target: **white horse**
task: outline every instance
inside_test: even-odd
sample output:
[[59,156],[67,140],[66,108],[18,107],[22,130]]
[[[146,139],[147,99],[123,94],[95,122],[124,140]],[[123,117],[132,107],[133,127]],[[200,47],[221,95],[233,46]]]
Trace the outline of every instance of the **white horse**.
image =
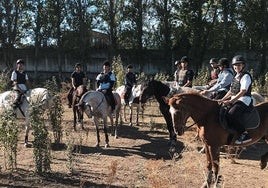
[[121,108],[121,102],[119,94],[115,92],[113,92],[114,98],[116,100],[115,113],[115,128],[114,128],[113,117],[111,107],[108,103],[103,93],[98,91],[87,91],[82,97],[79,102],[78,107],[79,105],[79,110],[81,110],[87,114],[88,118],[92,118],[96,128],[97,136],[97,140],[96,147],[99,147],[100,142],[99,127],[99,119],[103,120],[104,127],[105,139],[106,145],[105,143],[105,148],[109,147],[108,128],[107,121],[107,117],[109,117],[111,122],[111,124],[114,129],[115,138],[117,138],[117,128],[119,115]]
[[[141,108],[142,110],[142,114],[143,116],[144,104],[141,104],[139,99],[141,92],[141,85],[137,85],[132,88],[131,95],[129,99],[129,105],[128,103],[129,109],[129,125],[131,126],[133,125],[132,121],[133,109],[136,108],[136,124],[138,127],[139,123],[139,113]],[[124,85],[122,85],[116,89],[116,92],[120,95],[121,99],[121,102],[123,106],[123,115],[124,121],[127,121],[126,111],[126,107],[127,105],[125,101],[124,96],[126,92],[126,89]]]
[[22,104],[14,109],[13,107],[13,103],[15,100],[17,95],[15,91],[7,91],[0,94],[0,113],[2,113],[7,110],[15,110],[15,112],[16,118],[21,119],[25,119],[25,139],[24,144],[27,148],[28,144],[29,123],[29,107],[34,105],[38,105],[39,108],[44,111],[50,107],[52,105],[54,97],[50,96],[48,90],[44,88],[35,88],[25,92],[27,93],[22,96]]

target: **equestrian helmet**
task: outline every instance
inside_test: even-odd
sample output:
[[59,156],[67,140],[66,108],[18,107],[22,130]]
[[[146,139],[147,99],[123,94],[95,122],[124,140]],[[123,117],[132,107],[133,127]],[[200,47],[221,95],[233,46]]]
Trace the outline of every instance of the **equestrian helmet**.
[[109,66],[110,68],[111,65],[109,61],[107,60],[103,62],[103,66]]
[[127,69],[132,69],[133,67],[130,63],[127,67]]
[[226,58],[221,58],[218,62],[218,66],[222,66],[228,68],[229,68],[229,60]]
[[243,56],[239,55],[235,56],[234,56],[232,60],[232,65],[238,64],[242,64],[240,63],[245,64],[245,60]]
[[25,64],[24,60],[22,59],[18,59],[16,63],[17,64]]
[[81,64],[80,63],[76,63],[75,66],[75,68],[80,67],[81,67]]
[[217,64],[217,59],[215,58],[211,58],[209,62],[209,64]]
[[184,56],[182,57],[180,62],[185,62],[189,63],[189,58],[186,56]]

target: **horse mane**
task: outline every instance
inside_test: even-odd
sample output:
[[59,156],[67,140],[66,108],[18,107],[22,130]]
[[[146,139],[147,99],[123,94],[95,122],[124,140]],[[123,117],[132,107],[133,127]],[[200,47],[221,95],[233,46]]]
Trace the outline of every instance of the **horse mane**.
[[197,91],[193,90],[192,90],[182,93],[176,94],[172,97],[178,98],[177,99],[181,97],[187,96],[188,95],[192,95],[200,98],[204,100],[205,101],[215,103],[217,103],[218,106],[218,104],[217,101],[210,99],[202,95]]

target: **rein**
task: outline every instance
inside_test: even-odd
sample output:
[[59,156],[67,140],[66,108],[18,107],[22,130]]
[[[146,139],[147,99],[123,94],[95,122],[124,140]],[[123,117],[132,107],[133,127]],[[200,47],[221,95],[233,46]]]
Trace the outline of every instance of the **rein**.
[[185,130],[187,130],[193,126],[197,124],[197,122],[195,122],[189,126],[185,126]]
[[96,114],[97,109],[99,108],[103,101],[105,97],[104,94],[102,98],[102,99],[99,103],[93,113],[93,111],[92,111],[90,107],[92,106],[88,104],[90,110],[92,115]]

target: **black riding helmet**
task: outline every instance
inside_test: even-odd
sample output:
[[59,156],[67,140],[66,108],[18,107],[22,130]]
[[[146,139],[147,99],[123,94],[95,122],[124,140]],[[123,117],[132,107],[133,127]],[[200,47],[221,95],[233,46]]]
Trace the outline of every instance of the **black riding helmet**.
[[133,67],[130,63],[127,67],[127,69],[132,69]]
[[110,68],[111,65],[109,61],[107,60],[103,62],[103,66],[109,66]]
[[217,64],[217,59],[215,58],[211,58],[209,62],[209,64],[213,64],[213,63]]
[[17,64],[25,64],[24,60],[22,59],[18,59],[16,63]]
[[80,67],[81,67],[81,64],[80,63],[76,63],[75,66],[75,68]]
[[239,55],[235,56],[234,56],[232,60],[232,65],[238,64],[242,64],[240,63],[245,64],[245,60],[243,56]]
[[230,64],[229,66],[229,60],[226,58],[221,58],[218,62],[218,66],[222,66],[228,68],[229,68]]

